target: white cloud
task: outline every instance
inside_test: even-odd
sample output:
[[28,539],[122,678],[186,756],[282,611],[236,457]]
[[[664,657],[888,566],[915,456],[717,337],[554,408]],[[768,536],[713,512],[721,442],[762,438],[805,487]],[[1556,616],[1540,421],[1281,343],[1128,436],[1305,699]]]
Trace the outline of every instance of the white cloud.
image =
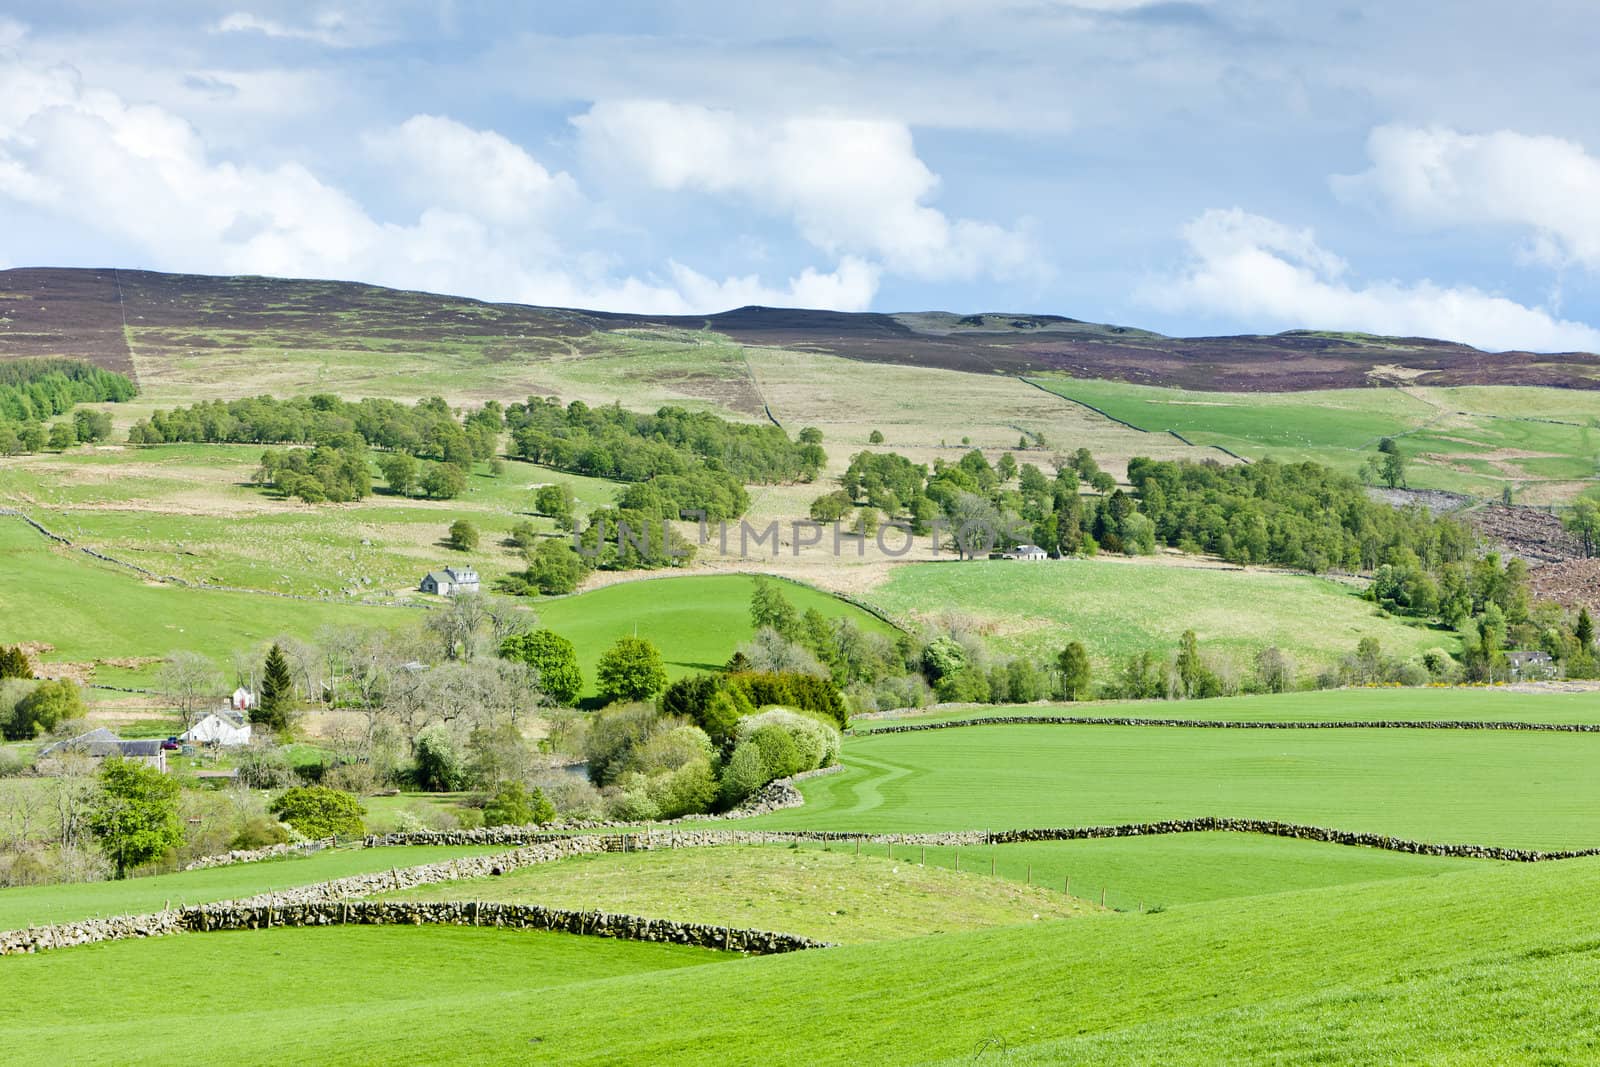
[[246,12],[234,12],[222,18],[213,29],[219,33],[254,33],[277,39],[305,40],[331,47],[345,47],[355,43],[356,39],[351,25],[342,13],[330,10],[318,14],[306,25],[298,26]]
[[0,195],[99,229],[144,249],[151,265],[174,270],[351,279],[498,299],[619,310],[703,313],[750,301],[857,309],[868,306],[877,288],[877,269],[845,255],[831,274],[808,269],[780,287],[768,287],[752,276],[716,281],[678,263],[668,263],[665,278],[617,278],[605,258],[561,248],[539,215],[561,204],[582,203],[574,182],[564,174],[552,175],[525,151],[499,135],[438,117],[419,116],[373,141],[412,168],[425,203],[410,224],[378,222],[352,197],[295,161],[266,167],[214,159],[195,128],[162,107],[129,104],[111,92],[85,87],[71,69],[15,63],[0,66]]
[[1600,268],[1600,161],[1577,142],[1550,136],[1532,136],[1505,130],[1487,134],[1465,134],[1448,129],[1390,125],[1372,130],[1366,147],[1373,166],[1361,174],[1332,178],[1335,193],[1348,200],[1371,200],[1384,205],[1403,218],[1428,227],[1509,225],[1532,230],[1537,257],[1548,262]]
[[970,279],[982,274],[1011,277],[1037,273],[1039,266],[1029,241],[1022,234],[985,222],[950,218],[925,202],[936,192],[940,179],[917,156],[908,127],[898,122],[858,118],[808,117],[762,120],[704,107],[657,100],[601,102],[575,121],[587,157],[613,172],[634,175],[656,189],[740,195],[765,210],[791,217],[807,241],[830,254],[871,256],[894,272],[924,278]]
[[27,34],[27,27],[22,23],[14,19],[0,15],[0,49],[12,48],[20,44]]
[[1295,230],[1270,219],[1233,209],[1208,211],[1183,228],[1193,260],[1179,273],[1146,286],[1139,296],[1146,302],[1163,310],[1197,312],[1262,327],[1347,330],[1454,340],[1490,350],[1600,351],[1600,330],[1470,287],[1444,287],[1427,280],[1411,283],[1388,281],[1359,285],[1343,280],[1348,268],[1341,259],[1321,248],[1310,230]]
[[577,208],[580,199],[576,183],[567,173],[552,174],[526,151],[498,133],[473,129],[450,118],[418,114],[395,128],[368,136],[369,147],[394,169],[394,177],[422,202],[449,206],[502,225],[525,225],[547,217],[553,212]]

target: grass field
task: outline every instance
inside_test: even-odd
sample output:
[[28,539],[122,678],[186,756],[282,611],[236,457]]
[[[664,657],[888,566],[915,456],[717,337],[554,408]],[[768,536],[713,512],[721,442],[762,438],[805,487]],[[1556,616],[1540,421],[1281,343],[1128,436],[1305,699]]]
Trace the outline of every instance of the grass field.
[[1150,727],[1005,725],[853,738],[845,753],[846,772],[802,783],[806,806],[746,821],[756,827],[894,831],[1093,825],[1209,815],[1266,818],[1434,841],[1546,848],[1600,847],[1600,780],[1592,772],[1600,758],[1600,735],[1440,731],[1239,731]]
[[[5,961],[8,976],[51,995],[4,1007],[10,1061],[57,1062],[64,1041],[83,1059],[364,1062],[400,1058],[416,1062],[831,1064],[983,1061],[1072,1063],[1591,1062],[1598,1047],[1592,986],[1600,977],[1600,949],[1582,922],[1600,885],[1600,861],[1577,861],[1534,868],[1494,869],[1190,905],[1151,915],[1112,915],[726,962],[688,971],[644,970],[661,962],[694,962],[707,954],[530,934],[450,929],[332,929],[205,935],[113,944]],[[148,1043],[150,989],[159,989],[209,1025],[172,1028]]]
[[391,848],[330,850],[302,858],[291,858],[114,881],[0,888],[0,929],[13,929],[92,917],[159,912],[165,907],[232,899],[369,872],[429,863],[451,858],[505,851],[503,847],[404,846]]
[[1063,893],[946,869],[944,865],[918,866],[904,848],[894,861],[881,854],[858,856],[843,848],[746,846],[583,856],[553,864],[524,868],[502,877],[436,884],[386,895],[397,899],[513,901],[576,909],[588,908],[710,924],[783,931],[839,943],[892,939],[1074,916],[1091,910]]
[[935,722],[997,716],[1040,716],[1174,718],[1220,721],[1394,721],[1461,720],[1556,723],[1600,723],[1600,690],[1564,692],[1461,687],[1457,688],[1386,688],[1330,690],[1210,699],[1202,701],[1106,701],[1054,704],[958,707],[888,719],[857,719],[852,727],[860,733],[904,722]]
[[1195,629],[1202,648],[1223,654],[1243,669],[1257,650],[1274,644],[1292,657],[1300,674],[1311,674],[1354,650],[1361,637],[1377,637],[1386,654],[1403,658],[1433,647],[1454,648],[1455,636],[1379,615],[1374,605],[1360,599],[1350,586],[1311,576],[1170,565],[1163,562],[1077,559],[1033,564],[1002,560],[895,567],[865,598],[897,617],[932,619],[947,611],[980,623],[999,650],[1053,656],[1068,640],[1081,640],[1100,669],[1134,652],[1150,649],[1166,653],[1186,629]]
[[1251,459],[1269,455],[1285,461],[1311,460],[1354,473],[1385,436],[1397,438],[1411,461],[1409,480],[1413,486],[1494,496],[1509,485],[1524,503],[1545,503],[1568,499],[1595,477],[1600,441],[1600,396],[1576,390],[1495,387],[1346,389],[1299,393],[1231,393],[1199,392],[1097,380],[1040,377],[1039,385],[1154,434],[1172,430],[1198,445],[1218,445]]
[[[672,678],[696,671],[721,669],[738,644],[754,635],[749,616],[749,603],[755,580],[747,575],[689,575],[623,582],[570,597],[535,602],[541,623],[576,643],[588,693],[593,691],[597,659],[617,638],[637,633],[657,642]],[[801,585],[783,583],[782,592],[801,613],[814,607],[827,617],[847,617],[866,630],[891,634],[892,628],[875,617],[831,595]]]

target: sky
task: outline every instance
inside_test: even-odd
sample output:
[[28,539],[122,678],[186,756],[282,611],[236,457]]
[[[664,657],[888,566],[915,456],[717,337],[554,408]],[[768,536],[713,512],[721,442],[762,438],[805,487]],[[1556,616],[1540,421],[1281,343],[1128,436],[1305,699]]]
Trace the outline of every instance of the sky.
[[0,1],[0,266],[89,266],[347,279],[506,301],[652,313],[707,313],[752,303],[878,311],[1041,312],[1193,335],[1312,328],[1444,337],[1495,350],[1600,350],[1600,14],[1589,0],[1492,0],[810,0],[806,3],[366,2],[287,4],[169,0],[154,14],[86,0]]

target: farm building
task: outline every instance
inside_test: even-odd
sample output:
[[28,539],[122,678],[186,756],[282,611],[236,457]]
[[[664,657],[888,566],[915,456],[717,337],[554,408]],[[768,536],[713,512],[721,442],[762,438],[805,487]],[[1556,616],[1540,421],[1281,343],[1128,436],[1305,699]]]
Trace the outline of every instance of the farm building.
[[1048,559],[1048,553],[1041,547],[1031,544],[1020,544],[1010,551],[1003,553],[1003,558],[1008,559],[1036,561]]
[[241,686],[235,690],[229,699],[229,706],[235,711],[247,711],[255,706],[255,696],[250,690]]
[[227,747],[248,744],[251,738],[251,726],[242,714],[229,709],[223,709],[206,714],[179,738],[183,741],[218,745]]
[[39,751],[39,760],[44,761],[50,757],[69,753],[85,755],[95,759],[118,757],[143,763],[166,772],[166,754],[159,740],[128,740],[119,738],[108,729],[98,728],[82,735],[49,745]]
[[424,576],[419,586],[422,592],[446,596],[479,592],[480,580],[475,569],[468,567],[447,567],[441,572],[431,572]]

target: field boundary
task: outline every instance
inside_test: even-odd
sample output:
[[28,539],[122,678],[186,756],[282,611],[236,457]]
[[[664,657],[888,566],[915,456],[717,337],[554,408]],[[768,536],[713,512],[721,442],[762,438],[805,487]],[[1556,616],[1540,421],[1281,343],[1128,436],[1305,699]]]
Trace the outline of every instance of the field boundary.
[[1022,381],[1058,399],[1077,405],[1126,428],[1148,435],[1156,435],[1167,434],[1191,448],[1216,450],[1246,465],[1251,464],[1251,460],[1223,446],[1214,444],[1198,444],[1172,428],[1153,430],[1133,424],[1082,400],[1057,392],[1026,376],[1018,376],[1018,380]]
[[1361,729],[1403,729],[1426,730],[1600,733],[1600,723],[1551,723],[1512,721],[1444,720],[1231,720],[1134,717],[1042,716],[984,716],[939,722],[894,725],[865,730],[846,729],[843,734],[862,737],[873,735],[996,725],[1070,725],[1215,729],[1340,730]]

